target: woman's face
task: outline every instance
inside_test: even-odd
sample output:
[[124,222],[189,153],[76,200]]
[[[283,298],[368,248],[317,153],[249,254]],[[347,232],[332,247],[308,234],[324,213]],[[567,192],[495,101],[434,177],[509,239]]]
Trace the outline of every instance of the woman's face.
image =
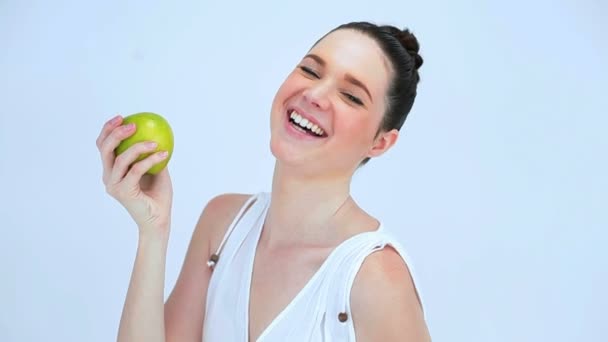
[[[342,29],[331,33],[316,44],[289,75],[277,92],[272,105],[271,118],[271,151],[280,162],[295,166],[300,170],[332,176],[352,173],[363,159],[369,156],[376,156],[387,150],[396,140],[398,134],[396,130],[382,133],[375,137],[386,107],[386,95],[391,73],[389,63],[377,43],[367,36],[354,30]],[[309,129],[302,128],[305,124]]]

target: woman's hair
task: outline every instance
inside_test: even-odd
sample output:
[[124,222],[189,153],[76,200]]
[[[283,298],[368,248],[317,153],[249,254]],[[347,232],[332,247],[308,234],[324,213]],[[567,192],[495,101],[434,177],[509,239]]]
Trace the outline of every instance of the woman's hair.
[[[393,74],[387,92],[387,105],[382,121],[375,135],[395,129],[399,130],[402,126],[413,105],[417,92],[417,85],[420,79],[418,69],[423,64],[423,60],[419,53],[419,44],[417,38],[407,28],[402,30],[391,25],[378,25],[368,22],[352,22],[338,26],[325,35],[319,41],[332,32],[342,29],[350,29],[364,34],[375,40],[390,62],[393,70]],[[371,158],[365,158],[359,166],[365,165]]]

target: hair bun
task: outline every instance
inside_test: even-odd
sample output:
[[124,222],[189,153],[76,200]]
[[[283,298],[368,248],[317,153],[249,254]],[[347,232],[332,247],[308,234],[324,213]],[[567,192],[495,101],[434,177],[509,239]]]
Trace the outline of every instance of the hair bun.
[[414,58],[415,64],[416,69],[420,68],[424,62],[422,58],[419,54],[420,47],[417,39],[414,34],[409,31],[408,29],[404,29],[397,34],[397,38],[410,55]]

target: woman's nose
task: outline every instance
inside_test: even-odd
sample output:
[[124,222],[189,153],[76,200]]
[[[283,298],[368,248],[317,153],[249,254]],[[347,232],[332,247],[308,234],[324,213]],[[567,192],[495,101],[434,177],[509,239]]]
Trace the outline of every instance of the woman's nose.
[[317,82],[304,91],[303,96],[306,101],[310,104],[322,110],[328,109],[329,103],[329,92],[330,86],[325,82]]

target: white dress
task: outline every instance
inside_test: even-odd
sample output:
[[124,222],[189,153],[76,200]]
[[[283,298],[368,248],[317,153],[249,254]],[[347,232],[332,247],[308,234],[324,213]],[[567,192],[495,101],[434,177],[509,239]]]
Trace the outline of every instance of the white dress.
[[[257,342],[356,341],[354,328],[350,312],[350,291],[355,277],[365,257],[389,244],[406,260],[407,256],[404,250],[395,239],[386,233],[381,225],[377,231],[360,233],[346,240],[335,248],[317,271],[290,303],[278,315],[259,336]],[[208,263],[213,269],[207,294],[205,320],[203,330],[203,342],[249,342],[249,298],[254,258],[271,197],[269,193],[262,192],[251,197],[243,206],[228,229],[225,236],[216,253],[219,257],[216,263]],[[410,273],[415,283],[415,277],[412,267],[408,265]],[[418,290],[419,299],[423,300]],[[254,200],[253,205],[245,211]]]

